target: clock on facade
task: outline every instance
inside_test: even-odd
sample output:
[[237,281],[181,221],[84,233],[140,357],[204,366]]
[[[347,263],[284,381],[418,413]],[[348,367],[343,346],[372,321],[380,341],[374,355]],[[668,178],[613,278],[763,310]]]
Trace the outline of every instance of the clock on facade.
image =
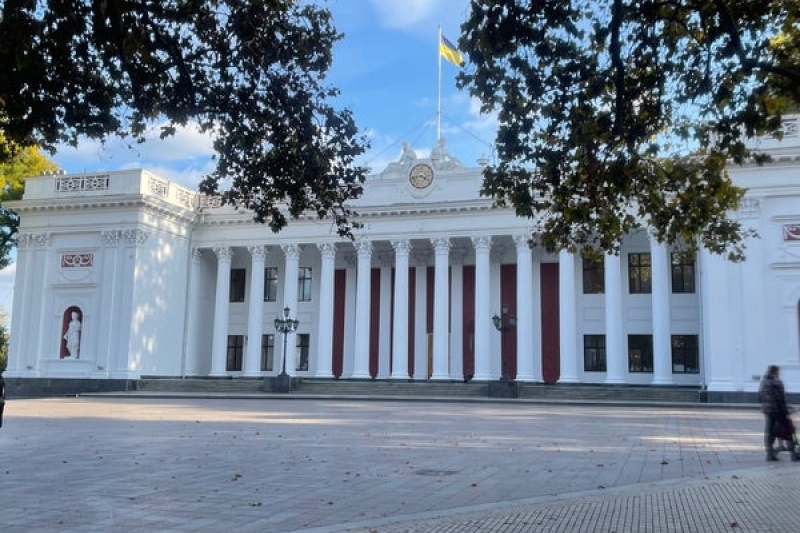
[[432,183],[434,175],[432,167],[426,164],[417,164],[410,169],[409,178],[410,184],[417,189],[423,189],[427,187]]

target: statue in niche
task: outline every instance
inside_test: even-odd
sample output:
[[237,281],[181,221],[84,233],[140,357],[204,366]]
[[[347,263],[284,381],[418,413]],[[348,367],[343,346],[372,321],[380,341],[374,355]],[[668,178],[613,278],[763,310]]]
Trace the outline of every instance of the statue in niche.
[[62,358],[69,358],[80,359],[80,351],[81,331],[82,327],[80,311],[76,308],[72,307],[64,314],[69,313],[69,319],[63,337],[66,354],[62,349]]

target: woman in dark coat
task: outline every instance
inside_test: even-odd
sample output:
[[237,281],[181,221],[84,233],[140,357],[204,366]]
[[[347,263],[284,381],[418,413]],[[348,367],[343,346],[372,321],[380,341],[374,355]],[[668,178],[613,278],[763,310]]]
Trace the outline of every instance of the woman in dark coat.
[[770,365],[760,384],[759,393],[759,398],[765,418],[764,440],[766,451],[766,461],[777,461],[778,458],[773,446],[777,436],[778,431],[788,415],[788,411],[783,384],[779,377],[779,367],[775,365]]

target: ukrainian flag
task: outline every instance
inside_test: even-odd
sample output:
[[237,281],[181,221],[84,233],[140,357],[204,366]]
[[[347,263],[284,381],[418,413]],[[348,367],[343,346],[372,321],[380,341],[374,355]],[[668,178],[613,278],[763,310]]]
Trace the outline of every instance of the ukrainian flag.
[[440,35],[439,51],[441,56],[453,64],[459,67],[463,67],[465,63],[461,53],[457,49],[449,40],[442,35]]

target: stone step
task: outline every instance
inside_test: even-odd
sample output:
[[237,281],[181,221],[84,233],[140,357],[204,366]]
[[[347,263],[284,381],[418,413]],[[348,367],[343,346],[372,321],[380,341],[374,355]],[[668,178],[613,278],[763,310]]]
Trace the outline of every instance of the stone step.
[[263,378],[241,378],[233,379],[227,378],[188,378],[184,379],[158,378],[141,378],[137,384],[137,390],[151,392],[184,392],[188,393],[209,392],[228,393],[241,392],[261,392],[263,388]]
[[[326,379],[302,378],[295,393],[325,396],[372,396],[434,398],[466,398],[487,397],[488,385],[484,382],[469,382],[415,381]],[[557,385],[518,383],[519,397],[525,399],[569,401],[620,401],[701,403],[701,396],[698,387],[664,387],[613,385]],[[142,378],[137,383],[137,389],[146,392],[207,393],[258,393],[264,391],[264,378],[227,378]]]

